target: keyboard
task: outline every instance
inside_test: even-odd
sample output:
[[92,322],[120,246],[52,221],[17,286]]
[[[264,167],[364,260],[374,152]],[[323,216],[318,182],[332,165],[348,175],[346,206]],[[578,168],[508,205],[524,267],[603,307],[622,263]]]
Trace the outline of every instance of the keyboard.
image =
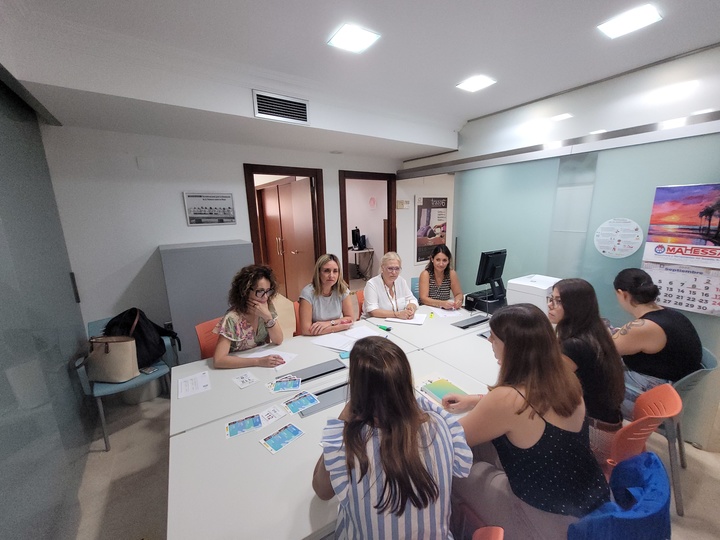
[[478,314],[465,319],[451,324],[462,329],[466,329],[483,323],[489,320],[489,316],[482,314]]

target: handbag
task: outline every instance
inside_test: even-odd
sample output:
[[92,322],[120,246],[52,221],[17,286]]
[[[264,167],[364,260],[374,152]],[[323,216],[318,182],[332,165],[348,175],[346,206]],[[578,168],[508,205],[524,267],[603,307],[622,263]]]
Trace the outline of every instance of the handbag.
[[[129,336],[98,336],[90,338],[90,352],[87,359],[87,374],[90,381],[113,383],[120,383],[125,382],[139,375],[136,344],[135,339]],[[139,309],[129,333],[130,335],[135,330],[139,317]]]
[[123,383],[139,375],[135,339],[127,336],[99,336],[90,338],[90,352],[88,356],[87,367],[88,379],[92,381],[112,383]]

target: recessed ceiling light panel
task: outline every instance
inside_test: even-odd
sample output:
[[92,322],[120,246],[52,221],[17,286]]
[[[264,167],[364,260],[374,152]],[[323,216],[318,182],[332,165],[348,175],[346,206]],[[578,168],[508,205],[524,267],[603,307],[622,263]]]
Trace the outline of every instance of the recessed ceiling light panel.
[[470,92],[475,92],[488,87],[496,83],[497,81],[485,75],[477,75],[469,78],[465,80],[456,86],[458,88]]
[[327,43],[332,46],[345,50],[356,53],[362,52],[371,46],[380,36],[380,34],[364,29],[356,25],[350,24],[344,24],[332,37]]
[[550,118],[551,120],[556,122],[572,118],[573,116],[572,114],[568,113],[564,113],[552,117]]
[[662,18],[655,7],[650,4],[646,4],[625,12],[596,27],[612,39],[616,38],[629,33],[640,29],[663,19]]

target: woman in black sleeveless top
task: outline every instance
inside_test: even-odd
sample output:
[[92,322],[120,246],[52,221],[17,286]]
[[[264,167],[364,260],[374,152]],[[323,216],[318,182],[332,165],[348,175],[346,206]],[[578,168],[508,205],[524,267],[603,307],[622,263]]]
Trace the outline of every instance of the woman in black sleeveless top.
[[678,311],[660,306],[655,302],[660,292],[649,274],[640,269],[630,268],[620,272],[613,281],[619,305],[635,319],[614,332],[613,341],[625,364],[625,399],[622,406],[623,417],[632,419],[635,399],[642,393],[657,385],[674,382],[701,368],[702,345],[696,330],[687,317]]
[[497,383],[486,396],[446,395],[443,403],[450,412],[459,413],[472,408],[460,421],[465,431],[468,444],[474,447],[477,460],[468,479],[454,481],[453,490],[455,501],[469,506],[486,524],[504,527],[506,538],[565,539],[569,525],[609,500],[608,487],[603,474],[590,449],[581,384],[562,356],[551,323],[540,309],[530,304],[516,304],[497,310],[490,322],[492,347],[501,369]]

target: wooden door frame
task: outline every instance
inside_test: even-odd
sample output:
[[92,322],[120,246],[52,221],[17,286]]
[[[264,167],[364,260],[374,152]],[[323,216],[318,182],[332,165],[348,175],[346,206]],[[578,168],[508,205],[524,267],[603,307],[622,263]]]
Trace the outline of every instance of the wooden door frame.
[[[343,277],[348,284],[349,280],[348,252],[346,244],[347,240],[347,213],[346,180],[368,180],[385,181],[387,186],[387,221],[389,234],[387,251],[397,251],[396,201],[397,194],[396,185],[397,178],[395,174],[339,170],[339,179],[340,229],[341,234],[342,252]],[[383,253],[378,256],[382,257]]]
[[326,251],[323,181],[322,169],[316,169],[255,164],[243,164],[249,225],[255,261],[256,264],[261,264],[264,260],[263,247],[265,243],[260,240],[262,235],[259,212],[260,203],[254,182],[254,174],[260,174],[293,177],[307,177],[311,178],[312,218],[315,225],[314,230],[314,240],[315,260]]

